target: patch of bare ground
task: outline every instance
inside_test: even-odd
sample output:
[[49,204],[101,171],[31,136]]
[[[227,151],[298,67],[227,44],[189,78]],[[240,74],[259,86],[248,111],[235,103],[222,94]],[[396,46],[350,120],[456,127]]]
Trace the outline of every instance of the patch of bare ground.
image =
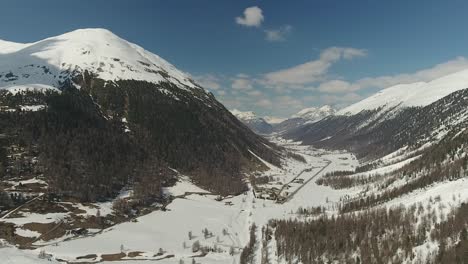
[[66,229],[65,225],[61,223],[54,222],[52,223],[28,223],[22,226],[24,227],[24,228],[41,233],[41,236],[38,238],[34,240],[36,240],[40,239],[44,241],[48,241],[59,238],[65,235],[67,230]]
[[138,251],[132,251],[134,252],[129,252],[127,255],[128,257],[133,258],[141,256],[144,252]]
[[70,203],[60,203],[58,204],[64,208],[64,209],[73,214],[82,214],[86,213],[86,211],[77,207]]
[[126,257],[126,254],[122,252],[123,253],[109,254],[102,254],[101,257],[103,261],[116,261],[120,260],[125,257]]
[[15,225],[12,223],[0,222],[0,238],[4,239],[11,244],[16,245],[22,246],[23,245],[27,245],[31,243],[34,239],[35,238],[21,236],[15,233]]
[[86,259],[91,260],[95,260],[98,256],[95,254],[87,254],[89,255],[81,256],[80,256],[75,259],[79,260],[83,260],[81,259],[85,260]]

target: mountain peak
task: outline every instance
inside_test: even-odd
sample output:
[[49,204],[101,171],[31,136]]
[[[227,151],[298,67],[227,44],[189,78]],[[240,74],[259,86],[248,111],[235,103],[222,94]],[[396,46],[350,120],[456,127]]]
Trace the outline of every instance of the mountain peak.
[[115,34],[111,31],[107,29],[103,28],[79,28],[81,29],[77,29],[63,34],[75,34],[75,33],[79,34],[84,33],[99,34],[114,35],[115,37]]
[[64,34],[27,44],[16,43],[7,41],[0,41],[0,87],[5,86],[29,84],[33,83],[42,84],[58,87],[63,80],[86,71],[92,72],[102,79],[113,81],[122,79],[127,80],[141,80],[155,83],[164,82],[169,82],[181,88],[194,88],[198,87],[185,73],[177,69],[167,61],[135,44],[122,39],[107,29],[97,28],[88,28],[75,30]]
[[250,120],[258,118],[256,114],[252,111],[241,111],[237,109],[233,109],[232,111],[231,109],[231,113],[239,119],[244,120]]
[[319,110],[324,111],[334,111],[334,109],[329,105],[325,105],[321,107],[320,106]]
[[332,107],[328,105],[325,105],[321,107],[311,107],[303,109],[297,113],[292,116],[292,117],[305,119],[309,121],[314,121],[314,122],[324,118],[325,117],[334,114],[336,110],[332,108]]

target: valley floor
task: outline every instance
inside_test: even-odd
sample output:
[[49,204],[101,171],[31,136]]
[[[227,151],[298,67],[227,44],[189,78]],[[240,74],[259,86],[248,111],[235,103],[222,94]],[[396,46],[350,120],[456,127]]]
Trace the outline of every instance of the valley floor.
[[[316,184],[315,180],[325,173],[337,170],[352,170],[359,164],[354,156],[345,152],[330,152],[278,139],[275,142],[306,158],[306,164],[291,158],[284,161],[284,167],[280,169],[269,164],[270,169],[261,176],[271,176],[272,181],[261,187],[276,190],[285,199],[281,202],[260,198],[259,192],[250,191],[238,196],[225,198],[221,201],[216,200],[217,196],[208,193],[193,185],[186,179],[181,179],[177,185],[165,190],[175,196],[181,196],[167,206],[165,211],[155,211],[129,222],[125,222],[78,238],[59,238],[47,243],[39,241],[32,243],[37,249],[17,251],[10,247],[0,249],[0,255],[7,254],[11,256],[7,263],[18,263],[15,259],[33,257],[44,251],[49,258],[72,262],[76,261],[101,262],[127,259],[129,263],[146,262],[150,260],[160,263],[192,263],[193,259],[198,263],[238,263],[240,253],[249,240],[249,228],[254,224],[259,227],[257,232],[261,235],[261,227],[265,226],[270,219],[285,219],[301,217],[296,214],[299,207],[308,207],[323,206],[333,211],[338,201],[358,191],[358,189],[337,190]],[[61,215],[40,215],[30,214],[0,220],[21,226],[27,223],[38,221],[52,221]],[[193,253],[193,245],[212,248],[208,254]],[[34,236],[33,231],[23,230],[22,234]],[[96,214],[97,211],[88,209],[87,214]]]
[[[318,179],[328,173],[338,171],[354,171],[359,165],[357,160],[352,154],[342,151],[332,151],[322,150],[277,138],[271,138],[275,143],[304,158],[305,162],[292,158],[283,159],[283,167],[279,168],[265,162],[269,170],[257,173],[256,177],[267,177],[268,181],[250,187],[249,191],[237,196],[221,198],[192,184],[187,177],[181,177],[175,186],[164,189],[166,193],[175,197],[165,208],[120,223],[112,217],[112,203],[79,204],[62,202],[60,206],[68,208],[68,212],[50,212],[46,214],[29,212],[28,205],[11,212],[0,219],[0,226],[14,225],[15,236],[26,239],[21,250],[6,243],[0,243],[0,256],[6,256],[1,263],[36,263],[62,261],[69,263],[79,262],[92,263],[153,263],[171,264],[180,263],[239,263],[244,248],[249,244],[251,227],[255,225],[256,240],[252,249],[253,263],[287,263],[283,257],[278,257],[276,242],[273,234],[271,238],[265,239],[265,232],[270,220],[297,220],[301,221],[315,219],[318,214],[309,213],[319,208],[319,214],[338,215],[340,206],[343,202],[358,199],[373,189],[374,184],[361,184],[351,188],[337,189],[315,183]],[[392,200],[381,203],[374,208],[418,207],[419,218],[435,211],[435,222],[442,222],[452,212],[468,199],[468,179],[462,178],[457,180],[438,183],[423,189],[404,194]],[[380,159],[382,163],[375,169],[351,175],[351,177],[378,177],[397,170],[420,156],[401,151]],[[41,228],[49,230],[56,228],[70,219],[81,224],[88,229],[84,234],[66,234],[46,240]],[[428,240],[411,251],[417,258],[408,259],[405,263],[413,263],[417,260],[423,260],[438,250],[437,242]],[[89,220],[99,214],[119,223],[104,229],[88,224]],[[406,180],[402,178],[393,182],[391,186],[401,186]],[[131,196],[131,189],[121,192],[120,197]],[[32,180],[21,184],[42,184],[41,180]],[[301,210],[310,211],[305,215]]]

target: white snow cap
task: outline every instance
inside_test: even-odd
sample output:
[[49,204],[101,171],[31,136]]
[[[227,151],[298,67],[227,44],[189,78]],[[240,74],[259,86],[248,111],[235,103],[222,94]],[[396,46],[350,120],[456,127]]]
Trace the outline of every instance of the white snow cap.
[[325,105],[321,107],[314,107],[306,108],[293,115],[292,117],[299,118],[301,118],[312,121],[317,121],[327,116],[332,115],[334,114],[336,110],[332,108],[332,107],[328,105]]
[[67,77],[72,71],[83,72],[87,70],[96,74],[100,78],[113,81],[121,79],[130,80],[142,80],[157,83],[163,81],[169,81],[181,88],[194,88],[198,87],[186,74],[176,68],[165,60],[135,44],[129,42],[119,37],[108,30],[96,28],[97,29],[80,29],[54,37],[48,38],[34,43],[24,44],[0,40],[0,87],[35,83],[58,87],[60,81]]
[[365,110],[373,110],[382,107],[386,109],[395,107],[399,108],[419,106],[426,106],[456,91],[468,88],[468,69],[467,69],[427,82],[419,82],[408,84],[400,84],[384,89],[373,95],[359,102],[340,110],[337,114],[342,115],[353,115]]
[[242,120],[246,121],[247,120],[252,120],[258,118],[254,112],[250,111],[242,111],[235,109],[233,109],[232,111],[231,109],[231,113],[239,119]]

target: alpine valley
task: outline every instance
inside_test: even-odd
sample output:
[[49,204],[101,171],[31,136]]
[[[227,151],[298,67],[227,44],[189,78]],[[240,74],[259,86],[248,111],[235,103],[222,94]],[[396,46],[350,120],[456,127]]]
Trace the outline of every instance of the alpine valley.
[[468,68],[429,81],[392,86],[338,111],[328,105],[306,108],[288,118],[259,117],[252,111],[229,110],[188,75],[158,56],[103,29],[80,29],[62,35],[26,44],[0,41],[0,254],[9,263],[239,263],[243,264],[340,263],[468,263],[468,142]]

